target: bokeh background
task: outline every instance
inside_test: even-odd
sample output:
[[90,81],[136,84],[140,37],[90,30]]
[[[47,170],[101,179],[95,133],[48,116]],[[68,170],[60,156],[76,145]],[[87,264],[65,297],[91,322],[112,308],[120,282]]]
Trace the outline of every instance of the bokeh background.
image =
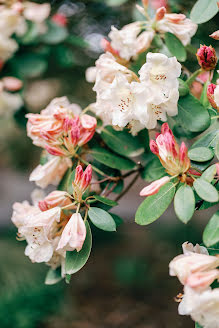
[[[47,268],[42,264],[32,264],[24,255],[25,243],[16,241],[16,230],[11,223],[12,205],[15,201],[29,200],[31,191],[36,187],[28,181],[29,174],[38,163],[40,149],[34,147],[26,135],[24,116],[16,115],[12,117],[1,118],[0,129],[1,144],[0,169],[0,190],[1,194],[0,205],[0,323],[2,328],[33,328],[37,327],[54,328],[76,327],[85,328],[113,327],[158,328],[194,327],[194,323],[188,318],[178,316],[174,297],[183,290],[177,280],[168,276],[168,263],[177,254],[181,252],[181,244],[185,241],[200,242],[203,229],[211,214],[215,209],[201,211],[185,226],[176,219],[174,212],[170,209],[155,223],[146,227],[137,226],[134,222],[134,214],[141,201],[137,194],[145,182],[139,180],[135,186],[121,201],[119,206],[114,209],[124,219],[125,224],[119,228],[117,233],[98,232],[93,226],[94,240],[91,256],[85,267],[71,279],[70,286],[62,282],[54,286],[44,286],[44,279]],[[53,46],[48,55],[48,69],[39,77],[29,79],[24,86],[25,106],[30,112],[36,113],[45,107],[53,97],[66,95],[73,102],[85,107],[96,99],[91,85],[85,81],[85,71],[87,67],[92,66],[102,51],[100,45],[100,40],[109,33],[111,25],[120,27],[139,18],[139,14],[135,8],[136,1],[117,0],[59,1],[50,1],[52,12],[61,12],[67,16],[70,34],[74,37],[71,50],[64,43]],[[212,21],[202,25],[192,43],[196,48],[202,43],[215,45],[208,35],[217,29],[217,15]],[[182,12],[188,15],[195,1],[185,0],[168,0],[169,8],[174,12]],[[194,71],[196,63],[195,55],[190,54],[189,64]],[[18,53],[22,59],[23,53],[21,48]],[[150,0],[155,6],[158,0]]]

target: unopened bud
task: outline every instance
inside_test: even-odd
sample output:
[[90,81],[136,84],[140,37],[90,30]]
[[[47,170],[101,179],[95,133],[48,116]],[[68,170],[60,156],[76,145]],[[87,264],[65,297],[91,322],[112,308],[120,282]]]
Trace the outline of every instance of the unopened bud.
[[112,47],[110,42],[106,39],[104,37],[101,41],[101,45],[102,49],[106,52],[110,52],[111,53],[115,56],[119,56],[119,52]]
[[201,46],[198,50],[196,55],[198,60],[198,62],[202,69],[207,71],[212,70],[216,67],[217,62],[217,58],[216,54],[215,49],[211,46],[201,45]]
[[150,143],[150,148],[151,152],[155,154],[155,155],[159,155],[159,149],[156,142],[154,141],[156,140],[151,140]]
[[216,85],[212,83],[212,84],[209,85],[207,89],[207,97],[209,101],[213,108],[218,109],[219,109],[219,107],[216,100],[215,99],[215,93],[216,87],[218,91],[219,87],[219,86],[216,86]]
[[208,36],[216,40],[219,40],[219,30],[218,30],[214,32],[210,35]]
[[164,7],[160,7],[162,8],[157,9],[156,13],[155,20],[158,21],[164,18],[164,16],[166,12],[166,8]]

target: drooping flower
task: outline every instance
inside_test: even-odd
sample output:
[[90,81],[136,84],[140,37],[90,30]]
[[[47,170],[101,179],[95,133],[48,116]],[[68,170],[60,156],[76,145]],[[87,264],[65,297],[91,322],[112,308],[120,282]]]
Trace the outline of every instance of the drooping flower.
[[169,32],[175,35],[180,39],[184,46],[188,45],[191,41],[191,37],[196,33],[198,26],[198,25],[193,22],[184,15],[182,14],[177,14],[173,13],[175,14],[165,14],[163,18],[162,19],[157,21],[156,26],[156,30],[161,33],[164,33]]
[[212,70],[216,67],[217,62],[217,58],[215,50],[212,46],[201,45],[196,54],[198,61],[198,62],[202,69],[207,71]]
[[83,169],[81,165],[78,165],[76,168],[75,174],[75,178],[72,184],[73,186],[73,193],[74,199],[78,201],[79,202],[81,202],[83,193],[84,193],[90,184],[92,177],[92,166],[90,165],[89,164],[83,173]]
[[210,84],[207,89],[207,96],[209,101],[212,106],[213,107],[219,111],[219,85],[211,84]]
[[170,179],[168,176],[165,176],[160,179],[153,182],[149,185],[143,188],[140,193],[140,196],[149,196],[157,193],[163,185],[164,185],[171,180]]
[[76,249],[79,252],[81,249],[85,240],[86,236],[86,229],[85,224],[82,218],[80,213],[74,213],[66,225],[62,233],[57,249],[58,250],[72,251]]
[[40,114],[27,114],[26,117],[28,118],[27,129],[28,136],[32,139],[34,144],[47,150],[51,155],[69,157],[74,156],[77,148],[82,146],[92,138],[95,132],[96,124],[97,123],[95,118],[86,114],[78,115],[78,106],[74,104],[71,105],[65,97],[62,98],[54,99],[45,110],[42,110]]
[[182,142],[180,148],[178,145],[174,137],[172,132],[167,123],[163,123],[161,130],[161,134],[156,137],[156,141],[152,140],[150,142],[150,148],[153,153],[159,157],[161,163],[164,167],[166,169],[167,173],[173,176],[177,175],[178,176],[183,174],[187,172],[190,167],[190,159],[188,158],[186,145]]
[[49,155],[49,159],[47,163],[43,165],[40,164],[34,169],[29,178],[30,181],[35,181],[36,185],[42,188],[45,188],[50,184],[57,186],[61,180],[65,173],[68,168],[72,166],[72,162],[71,159],[64,157],[60,157]]

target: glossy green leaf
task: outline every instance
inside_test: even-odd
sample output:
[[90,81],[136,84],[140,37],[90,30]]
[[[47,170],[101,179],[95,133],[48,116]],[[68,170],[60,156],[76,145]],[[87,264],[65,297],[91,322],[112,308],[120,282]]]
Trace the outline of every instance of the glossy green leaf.
[[46,33],[41,36],[41,41],[47,44],[57,44],[63,41],[67,38],[68,34],[68,32],[66,28],[58,25],[51,21],[48,21],[47,23],[48,29]]
[[160,162],[160,160],[156,157],[147,164],[142,172],[142,178],[148,182],[151,182],[155,180],[159,179],[165,175],[167,175],[164,168]]
[[93,196],[96,200],[105,204],[114,207],[112,206],[117,206],[118,204],[116,201],[109,199],[108,198],[97,195],[93,195]]
[[182,185],[177,191],[175,195],[174,202],[174,206],[175,212],[177,216],[182,222],[186,223],[192,218],[195,208],[195,199],[193,191],[191,187],[187,185]]
[[206,246],[208,247],[213,245],[219,242],[219,211],[217,211],[211,218],[206,227],[203,234],[203,240]]
[[203,131],[209,127],[210,123],[210,117],[208,112],[200,102],[194,97],[190,94],[187,95],[183,97],[182,98],[181,96],[178,102],[178,115],[174,117],[179,124],[186,129],[192,132],[199,132]]
[[[138,137],[134,137],[127,131],[116,131],[110,126],[106,126],[101,133],[102,138],[109,148],[121,155],[132,157],[138,156],[139,155],[144,152],[144,146],[140,141]],[[146,139],[145,142],[146,144]]]
[[168,49],[172,55],[176,57],[179,61],[183,62],[185,61],[187,56],[185,47],[184,46],[180,40],[173,34],[169,32],[166,32],[165,35],[164,40],[165,38],[165,43]]
[[109,213],[100,208],[94,207],[90,207],[89,212],[88,210],[88,215],[93,224],[98,228],[105,231],[116,231],[116,226],[115,222],[112,217]]
[[88,222],[86,221],[85,226],[86,224],[86,238],[82,248],[78,253],[77,250],[71,251],[67,251],[66,253],[65,270],[66,274],[73,274],[79,271],[86,263],[90,255],[92,244],[92,237],[90,227]]
[[54,270],[51,267],[47,273],[45,280],[45,284],[48,285],[52,285],[57,283],[62,280],[61,271],[61,267],[58,267],[58,268]]
[[136,165],[135,162],[131,161],[131,160],[120,156],[110,152],[107,150],[100,148],[93,148],[90,152],[94,159],[104,164],[109,167],[121,170],[129,170],[133,169]]
[[147,225],[153,222],[161,216],[170,204],[172,200],[175,193],[175,187],[173,183],[169,182],[162,187],[157,194],[150,196],[147,197],[141,204],[137,210],[135,218],[135,222],[140,225]]
[[211,147],[215,149],[217,141],[218,143],[219,141],[219,130],[217,129],[216,129],[204,135],[195,142],[190,149],[200,147]]
[[211,166],[203,172],[202,177],[201,175],[201,179],[203,179],[210,183],[213,180],[216,173],[217,168],[216,165],[213,165]]
[[191,160],[198,162],[205,162],[212,159],[214,157],[214,153],[210,148],[204,147],[196,147],[198,148],[193,148],[188,151],[188,155]]
[[217,202],[219,198],[218,197],[218,192],[216,188],[208,182],[203,179],[199,178],[200,179],[196,179],[193,185],[197,194],[204,200],[213,203],[213,202]]
[[178,78],[179,84],[179,94],[180,96],[184,96],[188,94],[189,93],[189,89],[188,84],[184,81],[182,79]]
[[191,11],[190,17],[192,21],[198,24],[201,24],[206,22],[213,18],[217,13],[218,11],[217,0],[198,0],[193,7]]

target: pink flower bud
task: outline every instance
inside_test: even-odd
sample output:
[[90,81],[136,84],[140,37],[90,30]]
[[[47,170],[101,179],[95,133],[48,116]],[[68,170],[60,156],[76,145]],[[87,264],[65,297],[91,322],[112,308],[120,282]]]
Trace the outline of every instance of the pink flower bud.
[[74,199],[78,201],[79,202],[81,201],[83,193],[84,193],[90,184],[92,177],[92,166],[89,164],[84,172],[81,165],[79,165],[76,167],[75,178],[72,184],[73,186],[73,193]]
[[83,176],[81,180],[81,186],[82,190],[84,190],[85,191],[89,185],[91,181],[92,177],[92,166],[89,164],[83,174]]
[[104,38],[101,41],[101,45],[102,49],[106,52],[109,52],[115,56],[119,56],[119,52],[112,47],[110,42]]
[[53,15],[52,20],[55,24],[59,26],[64,27],[67,25],[67,19],[65,15],[61,13],[55,13],[57,14]]
[[199,290],[203,290],[207,288],[213,283],[215,279],[219,278],[219,270],[215,269],[216,270],[212,270],[203,272],[198,272],[191,274],[188,278],[186,282],[186,285],[190,286],[192,288],[201,291]]
[[198,50],[196,55],[198,60],[198,62],[202,69],[207,71],[212,70],[216,67],[217,62],[217,58],[215,50],[212,46],[201,45],[201,46]]
[[156,155],[159,155],[159,149],[155,140],[150,140],[150,149],[152,152],[153,153]]
[[210,35],[208,36],[216,40],[219,40],[219,30],[218,30],[214,32]]
[[158,21],[164,18],[164,16],[166,12],[166,8],[164,7],[159,7],[161,8],[157,9],[156,13],[155,20]]
[[83,176],[83,169],[81,165],[79,165],[76,167],[75,176],[74,183],[77,184],[79,184]]
[[44,200],[38,202],[38,205],[41,211],[44,211],[54,207],[60,206],[58,207],[63,207],[72,203],[70,199],[67,197],[67,193],[64,191],[60,191],[56,190],[47,195],[44,199]]
[[214,93],[216,86],[216,85],[212,83],[212,84],[209,85],[207,89],[207,97],[209,101],[213,108],[214,107],[216,109],[218,109],[218,107],[215,101],[214,97]]
[[8,91],[17,91],[21,89],[23,85],[22,81],[14,77],[6,77],[2,79],[4,88],[5,89]]
[[167,176],[166,176],[162,178],[153,182],[149,185],[142,189],[140,193],[140,196],[148,196],[156,194],[160,189],[160,188],[168,182],[170,181],[170,178]]
[[81,123],[84,129],[91,130],[91,129],[95,129],[97,124],[97,122],[96,118],[86,114],[85,114],[81,116]]

